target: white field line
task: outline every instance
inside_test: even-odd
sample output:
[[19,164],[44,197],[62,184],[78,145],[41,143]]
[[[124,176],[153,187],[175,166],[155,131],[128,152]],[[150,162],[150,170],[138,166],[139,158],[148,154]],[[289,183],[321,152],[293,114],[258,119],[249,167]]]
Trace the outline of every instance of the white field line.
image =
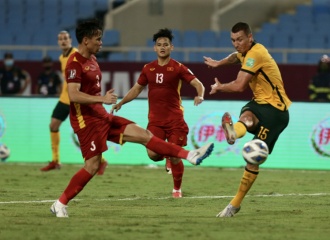
[[[252,198],[255,197],[289,197],[294,196],[292,197],[299,196],[308,196],[312,197],[317,196],[329,196],[330,194],[330,193],[315,193],[307,194],[295,193],[283,194],[275,193],[277,194],[261,195],[247,195],[246,197]],[[126,201],[147,200],[162,200],[171,199],[172,197],[153,198],[141,197],[136,197],[134,198],[124,198],[114,199],[110,198],[102,199],[92,199],[95,201],[107,201],[111,202],[120,201]],[[0,202],[0,204],[22,204],[41,203],[47,203],[57,201],[55,200],[35,200],[33,201],[16,201]],[[194,196],[190,197],[184,197],[184,199],[216,199],[231,198],[234,196]],[[84,201],[84,199],[74,199],[71,201]]]

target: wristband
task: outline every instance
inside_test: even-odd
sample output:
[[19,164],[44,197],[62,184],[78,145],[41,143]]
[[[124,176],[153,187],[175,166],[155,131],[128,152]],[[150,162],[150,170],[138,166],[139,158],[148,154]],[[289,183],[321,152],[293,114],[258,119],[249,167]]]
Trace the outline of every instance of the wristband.
[[198,97],[199,99],[203,101],[205,99],[203,97],[199,96]]

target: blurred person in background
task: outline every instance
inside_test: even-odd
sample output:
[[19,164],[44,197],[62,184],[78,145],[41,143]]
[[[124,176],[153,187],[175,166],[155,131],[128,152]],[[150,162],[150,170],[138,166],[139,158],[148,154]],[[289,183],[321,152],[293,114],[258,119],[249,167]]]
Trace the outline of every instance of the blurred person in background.
[[12,53],[8,52],[4,54],[4,59],[3,63],[4,65],[0,70],[0,90],[1,88],[0,94],[3,95],[22,95],[27,88],[28,86],[31,82],[30,74],[26,71],[22,69],[15,65],[15,61]]
[[319,62],[318,61],[317,73],[311,80],[308,87],[309,91],[309,97],[310,101],[319,102],[330,102],[330,59],[327,55],[323,55]]
[[[154,50],[157,56],[156,60],[144,66],[137,82],[118,104],[114,105],[113,109],[117,111],[125,104],[133,100],[148,86],[148,97],[149,111],[148,118],[149,120],[147,128],[150,131],[156,136],[173,144],[181,146],[186,146],[189,129],[184,119],[184,109],[181,103],[180,89],[183,82],[187,83],[196,89],[196,96],[194,99],[194,105],[197,106],[204,100],[204,86],[188,68],[184,65],[171,58],[171,52],[174,47],[172,43],[173,36],[171,30],[166,28],[160,30],[153,35],[154,46]],[[165,169],[172,173],[174,185],[172,192],[172,197],[177,198],[182,197],[181,187],[184,170],[184,166],[182,160],[178,158],[166,158],[166,162]],[[164,156],[157,156],[158,161],[164,160]],[[156,154],[148,150],[148,155]]]
[[51,58],[47,56],[43,58],[43,70],[40,75],[39,75],[35,92],[38,94],[45,95],[59,95],[59,94],[61,90],[62,81],[60,76],[57,71],[53,69],[53,62]]
[[[70,109],[70,103],[68,94],[67,83],[65,80],[65,70],[69,56],[78,50],[72,46],[72,39],[68,31],[60,31],[58,35],[58,44],[61,50],[62,50],[62,54],[58,57],[61,64],[61,69],[63,76],[64,81],[63,81],[61,93],[58,102],[53,110],[49,127],[50,127],[51,146],[52,154],[52,160],[49,164],[39,170],[43,171],[48,171],[61,168],[60,159],[60,153],[59,149],[60,143],[60,132],[59,132],[62,122],[66,120],[69,115]],[[103,175],[104,171],[108,164],[106,160],[103,158],[97,175]]]

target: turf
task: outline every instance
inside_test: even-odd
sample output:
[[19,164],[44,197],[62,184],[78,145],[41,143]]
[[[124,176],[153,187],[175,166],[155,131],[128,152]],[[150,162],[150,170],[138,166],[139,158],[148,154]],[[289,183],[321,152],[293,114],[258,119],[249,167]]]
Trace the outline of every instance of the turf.
[[186,167],[183,186],[184,197],[180,199],[171,199],[172,181],[171,176],[166,174],[163,168],[148,168],[144,166],[126,166],[110,165],[103,176],[96,176],[74,200],[68,204],[69,219],[57,218],[49,212],[49,208],[53,201],[58,198],[72,176],[82,166],[72,165],[64,165],[62,169],[45,173],[39,171],[40,165],[25,165],[6,163],[0,165],[0,240],[15,239],[75,239],[79,240],[102,239],[188,239],[192,240],[199,239],[207,240],[218,239],[329,239],[330,233],[329,225],[330,217],[329,187],[330,175],[328,171],[262,170],[253,187],[243,202],[241,211],[234,218],[216,218],[215,215],[226,206],[237,189],[243,169],[228,169],[197,167]]

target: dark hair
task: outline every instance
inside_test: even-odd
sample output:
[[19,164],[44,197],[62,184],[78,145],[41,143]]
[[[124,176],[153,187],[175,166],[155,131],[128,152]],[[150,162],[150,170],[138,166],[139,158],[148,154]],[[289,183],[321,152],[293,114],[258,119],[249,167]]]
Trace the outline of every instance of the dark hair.
[[232,33],[236,33],[240,31],[244,31],[244,33],[248,36],[249,34],[253,34],[252,33],[250,26],[246,23],[242,22],[240,22],[236,23],[232,28],[231,31]]
[[163,29],[159,29],[159,31],[153,35],[153,41],[156,42],[158,38],[163,37],[168,38],[170,41],[171,43],[174,37],[171,30],[166,28]]
[[52,62],[52,58],[50,56],[46,56],[43,58],[43,62],[46,63]]
[[13,58],[13,54],[10,52],[6,52],[4,55],[4,56],[5,59],[9,58]]
[[76,31],[76,38],[78,42],[78,43],[82,43],[83,38],[86,37],[91,38],[94,36],[99,34],[99,32],[100,30],[102,34],[103,33],[103,29],[101,25],[99,20],[95,19],[90,19],[92,20],[88,20],[80,22],[77,27],[75,33]]
[[61,34],[66,34],[70,37],[68,38],[71,38],[71,33],[70,35],[69,31],[65,30],[62,30],[58,33]]

